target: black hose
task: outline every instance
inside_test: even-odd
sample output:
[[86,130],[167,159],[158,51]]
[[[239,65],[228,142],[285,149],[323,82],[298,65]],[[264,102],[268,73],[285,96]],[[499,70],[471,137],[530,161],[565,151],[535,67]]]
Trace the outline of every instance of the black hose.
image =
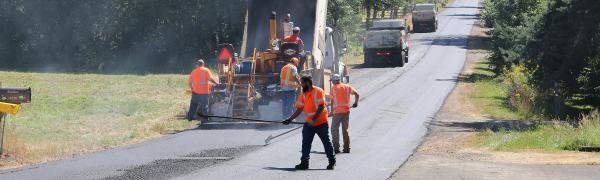
[[[245,118],[233,117],[220,116],[212,115],[205,115],[198,113],[199,116],[204,117],[222,118],[229,119],[243,120],[248,121],[260,122],[273,123],[281,123],[283,122],[273,121],[266,120],[254,119]],[[305,123],[297,122],[290,122],[290,124],[303,124]]]

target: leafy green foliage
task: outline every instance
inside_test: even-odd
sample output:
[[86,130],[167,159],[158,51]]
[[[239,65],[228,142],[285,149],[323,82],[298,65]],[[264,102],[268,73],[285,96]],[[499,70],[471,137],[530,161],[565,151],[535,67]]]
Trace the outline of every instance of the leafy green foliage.
[[[525,65],[528,73],[528,81],[537,91],[536,104],[542,108],[549,115],[560,115],[566,113],[564,105],[567,100],[576,96],[584,98],[582,102],[592,103],[600,97],[600,69],[599,65],[600,41],[600,4],[593,0],[485,0],[482,16],[487,25],[495,28],[491,32],[491,43],[492,47],[491,64],[496,74],[501,74],[515,65]],[[598,107],[600,103],[595,103],[593,107]]]
[[359,41],[360,33],[362,32],[361,27],[362,23],[362,18],[361,14],[363,1],[361,0],[328,0],[328,5],[327,26],[331,27],[334,29],[337,47],[347,47],[349,51],[354,52],[358,52],[361,42]]

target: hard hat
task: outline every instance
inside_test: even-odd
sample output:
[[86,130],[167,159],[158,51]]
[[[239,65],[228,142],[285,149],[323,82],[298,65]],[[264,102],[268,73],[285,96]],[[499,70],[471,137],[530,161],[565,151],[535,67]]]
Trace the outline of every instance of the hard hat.
[[295,58],[291,58],[291,62],[297,65],[299,63],[299,59],[294,57]]
[[331,81],[339,81],[341,79],[339,74],[333,74],[331,77]]
[[299,32],[300,31],[300,27],[297,27],[297,26],[293,28],[293,32]]
[[198,65],[203,64],[204,64],[204,60],[202,59],[198,59],[197,62]]

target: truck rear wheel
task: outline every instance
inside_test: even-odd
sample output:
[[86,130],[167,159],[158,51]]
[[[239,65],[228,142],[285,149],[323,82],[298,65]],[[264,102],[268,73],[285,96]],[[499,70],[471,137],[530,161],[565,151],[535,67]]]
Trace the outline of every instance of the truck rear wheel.
[[371,54],[369,53],[364,53],[364,60],[363,65],[366,66],[372,66],[373,64],[373,58]]
[[404,59],[405,61],[403,62],[408,63],[409,59],[408,61],[408,50],[403,52],[404,54]]
[[401,58],[396,61],[398,66],[400,67],[404,67],[406,61],[405,56],[405,52],[401,52],[400,57]]

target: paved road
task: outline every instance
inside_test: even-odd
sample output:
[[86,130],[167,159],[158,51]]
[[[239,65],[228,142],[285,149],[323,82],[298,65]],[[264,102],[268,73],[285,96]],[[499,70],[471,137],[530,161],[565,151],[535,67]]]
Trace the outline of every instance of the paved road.
[[259,125],[254,127],[247,125],[230,125],[210,126],[206,129],[190,130],[147,142],[116,149],[28,167],[0,172],[0,179],[163,179],[168,178],[191,179],[311,179],[386,179],[401,166],[413,152],[427,131],[426,125],[436,113],[455,84],[455,79],[463,66],[466,54],[466,42],[475,18],[477,0],[457,0],[454,4],[439,15],[439,30],[434,33],[412,34],[410,61],[405,68],[357,68],[352,71],[352,83],[361,93],[362,98],[357,109],[351,113],[351,127],[352,153],[337,156],[338,165],[335,171],[319,170],[325,168],[327,161],[321,144],[315,140],[311,162],[311,171],[293,171],[293,166],[299,162],[301,138],[300,131],[293,131],[264,146],[264,140],[267,136],[288,131],[295,126],[271,125]]

